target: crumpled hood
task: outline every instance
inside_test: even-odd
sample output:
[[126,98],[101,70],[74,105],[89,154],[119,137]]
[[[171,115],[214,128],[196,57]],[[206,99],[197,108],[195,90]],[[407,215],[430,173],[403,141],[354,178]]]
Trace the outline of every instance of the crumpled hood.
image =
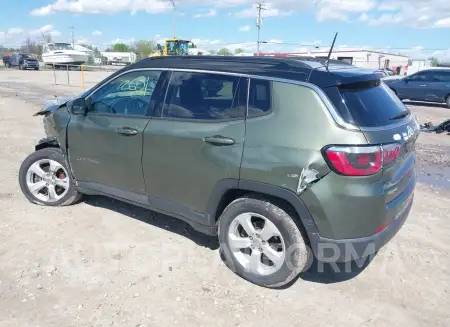
[[32,115],[35,116],[46,115],[46,114],[54,111],[64,106],[69,101],[74,100],[78,98],[80,98],[86,95],[88,91],[83,92],[83,93],[72,96],[73,97],[58,98],[55,103],[43,108],[39,111]]

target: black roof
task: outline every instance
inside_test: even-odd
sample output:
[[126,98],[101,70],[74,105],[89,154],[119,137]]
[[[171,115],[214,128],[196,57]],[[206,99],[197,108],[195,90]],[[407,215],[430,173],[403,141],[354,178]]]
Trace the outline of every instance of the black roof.
[[282,58],[278,57],[214,56],[166,56],[164,57],[154,57],[143,59],[135,63],[124,68],[119,72],[141,68],[153,68],[188,69],[214,71],[272,77],[300,81],[308,81],[321,87],[326,87],[336,85],[345,84],[368,80],[378,79],[383,75],[380,73],[376,73],[372,70],[361,69],[344,62],[336,60],[330,60],[328,70],[323,62],[327,59],[322,59],[307,57],[296,57]]

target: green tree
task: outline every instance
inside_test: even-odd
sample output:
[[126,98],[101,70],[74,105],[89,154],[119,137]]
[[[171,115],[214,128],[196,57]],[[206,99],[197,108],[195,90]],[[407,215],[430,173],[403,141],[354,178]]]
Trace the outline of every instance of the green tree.
[[191,49],[196,48],[198,47],[192,42],[189,43],[189,48],[193,48]]
[[127,45],[123,43],[118,43],[113,45],[113,52],[130,52],[130,47]]
[[226,48],[221,48],[217,53],[218,55],[225,56],[230,56],[233,54]]
[[435,57],[429,57],[431,58],[427,59],[431,61],[431,65],[434,67],[438,67],[440,63],[439,64],[439,60]]
[[149,57],[149,55],[155,52],[156,47],[155,43],[151,40],[141,40],[136,42],[130,50],[134,51],[141,59],[144,58]]
[[212,55],[216,55],[217,54],[217,50],[212,49],[207,51]]
[[235,54],[239,54],[244,53],[244,49],[240,48],[236,48],[235,50]]

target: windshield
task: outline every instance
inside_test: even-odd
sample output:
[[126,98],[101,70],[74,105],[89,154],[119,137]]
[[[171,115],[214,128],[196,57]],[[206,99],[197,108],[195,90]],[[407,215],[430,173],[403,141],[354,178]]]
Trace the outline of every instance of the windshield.
[[176,41],[167,41],[167,49],[168,55],[188,55],[189,51],[188,41],[182,41],[178,40]]
[[51,44],[48,46],[49,50],[53,51],[58,50],[74,50],[73,48],[70,44],[66,43],[54,43],[56,44]]

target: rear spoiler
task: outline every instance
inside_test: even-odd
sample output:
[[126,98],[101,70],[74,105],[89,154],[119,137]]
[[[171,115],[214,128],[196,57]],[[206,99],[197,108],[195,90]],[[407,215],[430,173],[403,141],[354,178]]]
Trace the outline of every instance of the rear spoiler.
[[329,70],[322,68],[312,70],[310,75],[308,81],[323,88],[335,86],[339,86],[347,84],[351,84],[363,82],[367,82],[379,80],[383,77],[382,73],[353,66],[349,65],[332,65],[330,62]]

